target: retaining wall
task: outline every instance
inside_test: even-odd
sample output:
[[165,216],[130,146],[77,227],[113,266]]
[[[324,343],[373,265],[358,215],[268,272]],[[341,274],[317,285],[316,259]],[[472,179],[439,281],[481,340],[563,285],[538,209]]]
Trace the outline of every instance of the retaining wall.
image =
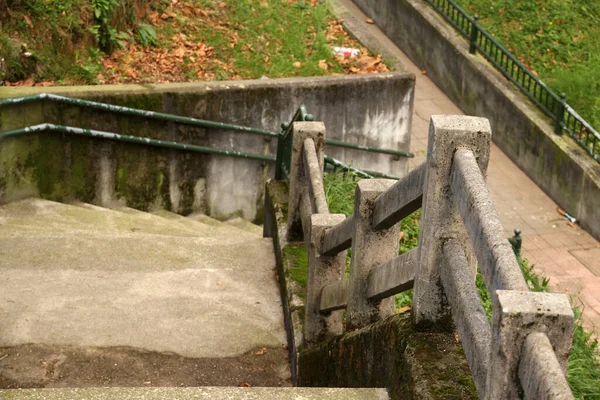
[[[36,195],[58,201],[76,199],[102,205],[124,204],[144,210],[164,208],[183,214],[199,211],[223,219],[236,215],[259,222],[263,219],[264,184],[274,171],[274,164],[221,156],[182,152],[59,134],[44,133],[4,140],[0,149],[0,203]],[[402,72],[369,75],[225,82],[148,85],[125,85],[86,87],[20,88],[0,88],[0,99],[49,92],[66,96],[173,114],[279,131],[281,122],[289,121],[298,107],[304,103],[309,111],[326,124],[328,137],[358,144],[409,151],[415,75]],[[185,126],[137,117],[122,117],[72,106],[60,106],[46,102],[42,104],[15,105],[0,109],[0,130],[19,128],[45,122],[188,143],[223,149],[276,156],[276,140],[267,141],[261,136]],[[328,147],[327,154],[360,168],[403,176],[407,171],[407,159],[340,148]]]

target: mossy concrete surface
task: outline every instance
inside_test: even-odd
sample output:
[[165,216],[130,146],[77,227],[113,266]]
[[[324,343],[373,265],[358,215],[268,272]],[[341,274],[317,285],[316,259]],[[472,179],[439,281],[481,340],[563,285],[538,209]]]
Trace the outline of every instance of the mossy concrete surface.
[[328,343],[302,351],[299,355],[299,369],[298,382],[300,386],[319,387],[387,387],[392,399],[478,399],[478,397],[464,353],[454,334],[432,333],[421,333],[414,330],[410,313],[406,313],[393,316],[363,329],[348,333]]

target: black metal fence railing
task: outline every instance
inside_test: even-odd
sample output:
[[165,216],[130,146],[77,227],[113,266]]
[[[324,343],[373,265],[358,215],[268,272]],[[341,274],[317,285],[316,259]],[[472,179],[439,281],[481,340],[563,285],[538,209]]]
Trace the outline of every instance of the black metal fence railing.
[[463,36],[470,42],[469,52],[474,54],[478,51],[497,69],[526,95],[541,111],[554,122],[554,132],[560,136],[565,131],[596,160],[600,163],[600,134],[570,106],[566,103],[564,94],[557,95],[484,29],[479,25],[477,16],[470,17],[454,0],[424,0],[428,4],[440,14]]

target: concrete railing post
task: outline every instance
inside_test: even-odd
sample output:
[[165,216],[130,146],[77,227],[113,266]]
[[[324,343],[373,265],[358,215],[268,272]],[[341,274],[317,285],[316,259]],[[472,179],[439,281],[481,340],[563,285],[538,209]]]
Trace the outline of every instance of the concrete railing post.
[[313,139],[317,156],[320,166],[320,170],[323,171],[324,161],[325,131],[325,125],[321,122],[294,122],[292,126],[293,132],[291,162],[290,166],[289,185],[288,222],[288,237],[290,240],[294,238],[298,239],[302,239],[302,228],[300,218],[300,210],[301,200],[304,193],[308,189],[304,166],[303,148],[304,142],[307,138]]
[[352,241],[352,251],[346,320],[347,330],[364,327],[394,313],[394,298],[390,297],[377,302],[368,300],[368,274],[371,269],[390,260],[398,255],[399,237],[399,223],[387,229],[375,231],[372,226],[372,218],[374,207],[374,203],[378,196],[394,184],[395,180],[379,179],[360,180],[356,186],[354,215],[354,225]]
[[320,242],[325,230],[342,222],[346,217],[342,214],[312,214],[311,219],[310,233],[306,240],[308,256],[308,266],[307,293],[305,309],[304,338],[308,345],[325,341],[341,334],[343,330],[341,312],[333,312],[325,314],[319,312],[321,292],[324,287],[342,280],[344,276],[346,252],[341,252],[333,256],[321,256],[318,251]]
[[454,152],[458,148],[469,148],[476,156],[481,173],[485,176],[489,159],[491,136],[491,129],[487,119],[467,116],[450,116],[440,115],[431,117],[429,133],[427,168],[423,191],[423,201],[419,248],[419,266],[416,272],[413,300],[413,314],[416,326],[420,329],[447,330],[453,326],[451,313],[444,293],[439,270],[445,267],[446,260],[443,253],[443,245],[446,240],[453,239],[465,250],[465,255],[475,280],[476,261],[468,235],[459,212],[451,197],[450,180]]
[[[538,332],[546,334],[552,346],[557,359],[564,373],[566,373],[568,358],[571,346],[574,321],[574,317],[567,294],[560,294],[514,291],[497,290],[498,305],[493,309],[492,338],[490,361],[486,384],[486,399],[497,400],[522,398],[522,393],[518,370],[521,354],[525,341],[530,334]],[[541,365],[533,365],[534,369]],[[552,364],[550,359],[547,364]]]

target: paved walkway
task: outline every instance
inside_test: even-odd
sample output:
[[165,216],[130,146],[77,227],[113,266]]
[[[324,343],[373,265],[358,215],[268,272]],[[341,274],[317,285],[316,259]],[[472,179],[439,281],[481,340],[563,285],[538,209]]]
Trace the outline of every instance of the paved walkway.
[[[558,291],[579,295],[576,302],[584,307],[584,322],[587,327],[600,332],[600,244],[590,235],[577,226],[573,227],[569,226],[566,220],[557,213],[557,205],[496,146],[492,145],[491,157],[487,180],[493,200],[507,236],[512,236],[514,228],[521,228],[523,239],[523,256],[536,265],[535,270],[550,278],[550,285]],[[417,77],[413,119],[413,131],[411,139],[411,150],[417,156],[409,162],[411,170],[425,160],[427,147],[429,120],[431,115],[442,114],[464,114],[461,110],[400,50],[374,25],[365,24],[366,29],[388,47],[406,66]],[[349,0],[341,0],[342,4],[362,21],[366,21],[366,16]]]

